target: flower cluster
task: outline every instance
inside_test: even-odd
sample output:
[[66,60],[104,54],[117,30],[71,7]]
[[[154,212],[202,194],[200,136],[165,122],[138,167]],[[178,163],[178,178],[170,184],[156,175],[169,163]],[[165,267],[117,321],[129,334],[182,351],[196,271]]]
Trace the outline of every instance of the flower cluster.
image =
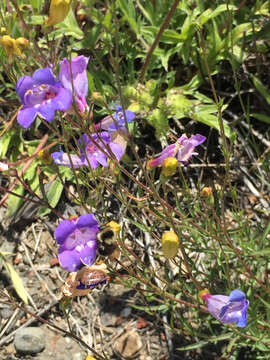
[[[88,64],[89,58],[82,56],[78,56],[72,58],[70,63],[66,58],[59,62],[60,68],[59,75],[59,79],[54,76],[51,68],[40,69],[34,72],[33,76],[22,76],[18,81],[16,87],[17,92],[23,106],[18,113],[17,119],[19,124],[25,128],[29,128],[35,119],[37,115],[49,122],[53,120],[56,111],[68,111],[72,104],[72,94],[74,91],[74,98],[80,112],[85,115],[89,110],[86,100],[88,92],[88,81],[86,69]],[[104,130],[107,131],[96,132],[90,135],[84,134],[78,142],[80,152],[80,156],[75,154],[67,154],[61,150],[52,154],[52,158],[56,164],[76,169],[82,166],[89,166],[93,169],[97,168],[99,164],[105,167],[109,165],[108,159],[115,159],[118,161],[122,158],[125,148],[121,142],[116,142],[111,140],[111,132],[125,130],[126,123],[133,121],[135,117],[134,113],[128,110],[123,110],[121,106],[117,105],[115,113],[111,116],[107,116],[94,126],[95,131]]]
[[51,68],[40,69],[34,72],[33,76],[23,76],[17,81],[16,90],[23,106],[18,113],[17,121],[23,128],[29,128],[35,119],[37,115],[49,122],[53,120],[55,115],[55,111],[67,111],[72,104],[72,91],[74,88],[75,100],[82,114],[89,109],[86,103],[86,98],[88,91],[88,83],[86,69],[89,58],[82,56],[73,57],[70,63],[65,59],[59,63],[60,67],[59,79],[53,75]]

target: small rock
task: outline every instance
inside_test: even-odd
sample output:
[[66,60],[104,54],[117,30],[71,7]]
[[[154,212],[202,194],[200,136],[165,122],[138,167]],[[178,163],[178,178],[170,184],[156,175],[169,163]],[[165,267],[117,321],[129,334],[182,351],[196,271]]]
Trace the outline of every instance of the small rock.
[[0,317],[4,318],[2,319],[7,319],[11,317],[13,315],[14,311],[15,310],[10,307],[6,306],[4,307],[0,310]]
[[132,310],[130,307],[126,307],[121,311],[120,316],[125,317],[127,317],[131,314]]
[[114,326],[116,323],[117,318],[115,314],[110,313],[106,312],[105,312],[101,314],[101,323],[102,325],[107,327],[110,326]]
[[129,331],[118,338],[116,340],[113,346],[114,351],[119,357],[123,359],[128,360],[132,359],[137,356],[143,345],[141,339],[139,335],[136,331],[132,330]]
[[45,347],[45,333],[40,328],[34,327],[28,327],[18,330],[16,333],[14,341],[14,344],[17,352],[24,354],[35,354],[39,353],[43,351]]

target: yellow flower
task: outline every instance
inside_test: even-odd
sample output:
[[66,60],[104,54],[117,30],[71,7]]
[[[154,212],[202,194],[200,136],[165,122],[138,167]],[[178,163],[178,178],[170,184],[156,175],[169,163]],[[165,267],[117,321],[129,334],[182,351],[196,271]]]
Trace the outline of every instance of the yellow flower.
[[66,17],[67,16],[70,9],[70,6],[71,0],[51,0],[49,12],[49,17],[46,22],[44,26],[53,26],[57,24],[62,22]]
[[168,158],[164,159],[162,166],[162,175],[163,175],[167,177],[173,176],[175,174],[178,162],[178,160],[174,157],[166,157]]
[[24,49],[29,47],[29,42],[26,38],[22,37],[20,37],[15,40],[16,45],[20,50],[24,50]]
[[16,43],[15,39],[8,35],[5,35],[0,38],[0,43],[2,46],[7,56],[11,58],[12,56],[13,58],[14,54],[19,55],[21,55],[21,52]]
[[95,360],[97,359],[89,355],[87,355],[85,359],[86,360]]
[[179,238],[176,233],[172,231],[167,231],[169,232],[165,232],[162,236],[162,251],[165,257],[168,258],[172,258],[176,256],[179,246]]

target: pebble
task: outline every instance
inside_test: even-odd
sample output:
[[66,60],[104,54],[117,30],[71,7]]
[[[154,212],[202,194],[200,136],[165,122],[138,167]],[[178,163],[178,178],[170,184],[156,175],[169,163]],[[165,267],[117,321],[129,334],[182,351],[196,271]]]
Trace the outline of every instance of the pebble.
[[127,317],[131,314],[132,310],[130,307],[126,307],[121,311],[120,315],[124,317]]
[[0,311],[0,317],[4,319],[8,319],[9,318],[13,315],[14,311],[15,310],[11,308],[13,307],[4,306]]
[[130,330],[118,338],[116,340],[113,346],[114,351],[121,359],[128,360],[132,359],[138,355],[138,352],[142,349],[143,345],[141,339],[139,335],[136,331],[132,330]]
[[23,354],[31,354],[31,355],[39,353],[43,351],[45,347],[45,335],[44,331],[39,328],[35,327],[27,327],[17,331],[15,335],[14,344],[15,347],[17,352]]

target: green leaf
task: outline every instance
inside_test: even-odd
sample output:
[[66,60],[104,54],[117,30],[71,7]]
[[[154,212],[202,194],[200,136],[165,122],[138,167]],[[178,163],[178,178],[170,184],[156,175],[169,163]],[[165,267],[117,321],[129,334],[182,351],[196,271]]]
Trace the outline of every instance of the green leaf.
[[265,241],[267,236],[270,231],[270,221],[269,221],[263,233],[262,238],[262,243]]
[[1,136],[0,141],[0,159],[4,158],[9,147],[10,141],[11,141],[14,134],[14,132],[13,130],[9,130],[4,133],[5,134]]
[[221,13],[225,11],[236,10],[237,8],[237,7],[233,5],[222,4],[215,9],[216,10],[208,9],[201,14],[198,18],[197,21],[199,26],[201,26],[211,19],[212,19],[217,16]]
[[264,115],[266,114],[253,113],[249,115],[253,117],[256,119],[265,123],[270,124],[270,116]]
[[267,90],[265,86],[262,84],[261,80],[254,75],[252,74],[250,74],[251,77],[253,81],[253,83],[256,88],[261,94],[265,99],[267,102],[269,106],[270,104],[270,95]]
[[[60,180],[59,179],[55,179],[48,192],[47,197],[48,204],[53,208],[57,205],[59,201],[63,190],[63,186]],[[44,206],[39,209],[38,216],[44,216],[49,213],[50,213],[51,209],[45,206]]]
[[177,348],[177,350],[182,351],[191,350],[199,348],[204,346],[210,343],[215,343],[219,341],[230,339],[232,336],[232,334],[230,333],[226,334],[225,334],[218,336],[209,337],[206,341],[204,340],[197,343],[182,347],[183,348]]
[[[9,194],[8,201],[8,207],[7,211],[8,217],[10,217],[15,214],[17,210],[18,210],[24,200],[18,196]],[[13,190],[12,192],[19,195],[23,195],[24,193],[24,187],[21,185],[17,185]]]
[[28,18],[27,19],[27,23],[33,25],[43,25],[46,19],[46,16],[44,15],[33,15]]
[[10,277],[16,292],[25,304],[28,304],[28,298],[27,293],[20,277],[15,270],[11,264],[4,259],[4,265]]
[[67,16],[64,21],[56,25],[57,30],[52,32],[51,34],[55,34],[57,38],[61,37],[64,35],[63,34],[72,36],[76,39],[82,39],[84,35],[84,34],[78,25],[72,9],[71,8]]
[[139,27],[136,20],[136,12],[132,2],[128,2],[125,0],[118,0],[120,9],[124,14],[125,18],[129,23],[133,31],[138,35],[139,33]]
[[[219,121],[217,116],[206,112],[197,112],[193,114],[193,119],[203,123],[220,131]],[[231,139],[234,135],[233,136],[233,132],[230,128],[228,124],[223,121],[224,130],[225,134],[226,137]]]
[[129,222],[133,224],[144,232],[149,232],[149,229],[148,229],[143,225],[139,223],[138,222],[133,220],[130,218],[129,217]]

